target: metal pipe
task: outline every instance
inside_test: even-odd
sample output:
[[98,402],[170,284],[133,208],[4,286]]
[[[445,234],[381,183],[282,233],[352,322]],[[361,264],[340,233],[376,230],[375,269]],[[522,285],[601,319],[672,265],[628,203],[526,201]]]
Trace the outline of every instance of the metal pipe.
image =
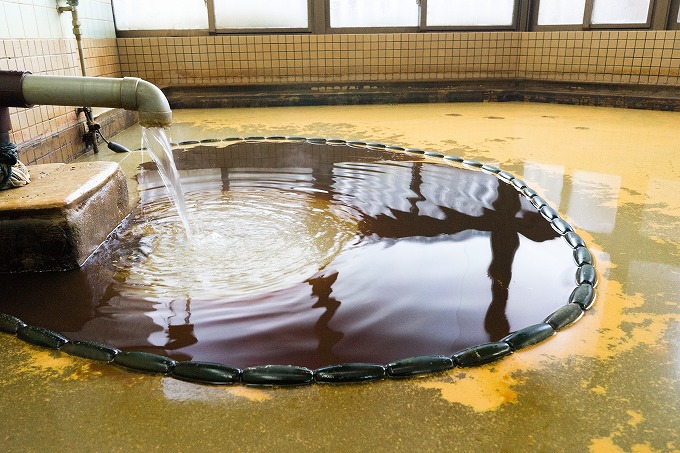
[[[139,111],[139,124],[146,127],[168,127],[172,121],[172,114],[166,97],[158,87],[142,79],[129,77],[121,78],[83,77],[40,75],[7,71],[0,71],[0,87],[5,87],[5,80],[11,81],[14,90],[1,98],[0,105],[12,107],[28,107],[32,105],[57,105],[120,108]],[[20,79],[20,93],[16,92],[17,79]],[[0,94],[4,94],[4,90],[0,88]]]
[[9,143],[9,133],[12,129],[12,127],[8,107],[4,107],[0,106],[0,144]]
[[21,89],[22,79],[26,73],[15,71],[0,71],[0,145],[5,145],[10,144],[9,133],[12,129],[11,121],[8,107],[16,104],[22,102]]
[[[82,36],[77,8],[78,4],[78,0],[67,0],[68,7],[58,7],[57,9],[60,14],[64,12],[70,12],[72,19],[72,30],[76,40],[82,76],[87,76],[82,40]],[[82,110],[85,116],[88,131],[84,137],[86,144],[93,148],[94,153],[98,153],[97,139],[96,134],[100,127],[94,120],[93,114],[90,107],[84,106]]]

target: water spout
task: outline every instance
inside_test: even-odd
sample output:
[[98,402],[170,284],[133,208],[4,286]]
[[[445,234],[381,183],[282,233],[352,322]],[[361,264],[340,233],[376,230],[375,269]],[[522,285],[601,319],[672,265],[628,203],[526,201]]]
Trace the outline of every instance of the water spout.
[[121,78],[86,77],[39,75],[15,71],[0,71],[0,106],[11,107],[28,107],[32,105],[63,105],[118,108],[138,111],[140,125],[147,127],[166,127],[172,123],[172,114],[166,97],[158,87],[142,79],[129,77]]

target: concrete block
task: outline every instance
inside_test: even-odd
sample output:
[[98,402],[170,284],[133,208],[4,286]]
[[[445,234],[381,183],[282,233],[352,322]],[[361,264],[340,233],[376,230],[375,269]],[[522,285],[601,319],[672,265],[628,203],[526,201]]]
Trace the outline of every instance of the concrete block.
[[112,162],[92,162],[67,164],[47,164],[30,166],[31,183],[23,187],[0,192],[0,272],[17,272],[67,270],[80,267],[130,211],[126,179],[119,165]]

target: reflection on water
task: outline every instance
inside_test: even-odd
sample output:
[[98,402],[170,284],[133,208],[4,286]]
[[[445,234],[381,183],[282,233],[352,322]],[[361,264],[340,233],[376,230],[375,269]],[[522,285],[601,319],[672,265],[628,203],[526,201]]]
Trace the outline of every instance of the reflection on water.
[[335,363],[363,361],[385,363],[400,358],[424,354],[450,354],[464,347],[501,338],[511,331],[538,322],[565,302],[574,285],[574,265],[570,250],[536,211],[515,189],[484,173],[431,163],[403,154],[291,143],[241,143],[222,148],[200,146],[179,154],[176,158],[184,183],[194,238],[189,242],[153,171],[142,172],[143,205],[82,270],[59,274],[13,276],[8,297],[0,303],[0,310],[19,316],[27,322],[58,330],[73,338],[99,341],[126,349],[163,353],[179,359],[211,360],[238,366],[285,362],[313,367]]
[[621,178],[618,176],[592,172],[580,171],[574,171],[572,179],[572,190],[567,214],[574,220],[575,225],[594,233],[611,233],[615,225],[619,193],[621,188]]

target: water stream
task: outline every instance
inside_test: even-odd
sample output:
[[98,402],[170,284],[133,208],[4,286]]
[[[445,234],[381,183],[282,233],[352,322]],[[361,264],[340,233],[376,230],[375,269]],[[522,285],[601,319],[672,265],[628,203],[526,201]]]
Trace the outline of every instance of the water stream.
[[177,210],[180,219],[184,227],[187,238],[191,239],[192,233],[188,218],[185,197],[180,181],[180,177],[173,159],[172,149],[168,138],[164,128],[156,127],[142,127],[142,147],[147,149],[158,168],[158,171],[174,205]]

